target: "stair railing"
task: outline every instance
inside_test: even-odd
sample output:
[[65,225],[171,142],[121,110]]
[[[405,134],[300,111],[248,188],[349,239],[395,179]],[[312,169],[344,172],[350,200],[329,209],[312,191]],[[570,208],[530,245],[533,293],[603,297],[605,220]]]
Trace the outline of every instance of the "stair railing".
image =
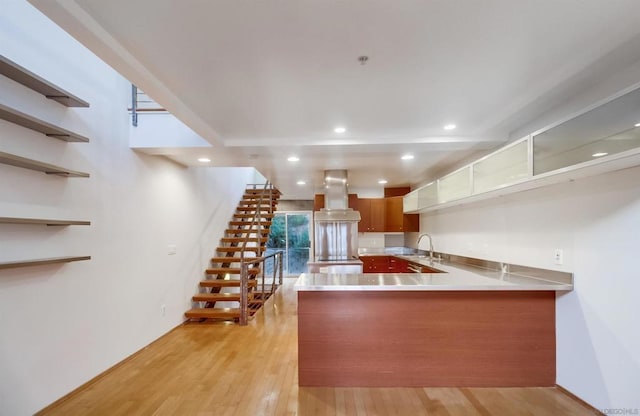
[[[249,293],[248,289],[248,275],[249,265],[255,266],[264,262],[263,269],[265,269],[267,260],[273,258],[274,263],[273,272],[273,278],[270,291],[271,295],[276,291],[276,273],[281,286],[283,279],[283,263],[284,251],[278,250],[265,257],[253,260],[242,261],[240,266],[241,270],[241,286],[240,313],[239,324],[244,326],[248,324],[249,311],[248,308],[248,297]],[[264,302],[264,295],[266,292],[262,289],[262,299]],[[264,277],[262,287],[264,288]]]
[[[240,259],[240,317],[239,321],[240,325],[247,325],[248,321],[249,272],[249,265],[255,266],[257,264],[264,262],[268,258],[274,257],[274,263],[277,257],[280,257],[280,265],[279,269],[282,269],[282,252],[277,252],[265,257],[252,261],[245,260],[245,253],[251,238],[251,233],[247,232],[241,244]],[[268,210],[269,214],[273,214],[273,185],[267,180],[256,202],[256,208],[251,221],[246,223],[251,228],[256,225],[257,246],[259,247],[261,242],[263,226],[262,221],[262,204],[267,197],[269,199]],[[265,278],[264,271],[265,267],[263,265],[262,278],[262,295],[264,301],[265,287]],[[253,189],[257,189],[258,184],[249,184],[246,186],[253,186]],[[274,290],[272,284],[272,291]]]
[[138,117],[141,112],[147,112],[151,114],[156,113],[167,113],[169,112],[148,96],[142,91],[138,89],[136,85],[132,84],[131,87],[131,107],[128,109],[131,113],[133,127],[138,127]]

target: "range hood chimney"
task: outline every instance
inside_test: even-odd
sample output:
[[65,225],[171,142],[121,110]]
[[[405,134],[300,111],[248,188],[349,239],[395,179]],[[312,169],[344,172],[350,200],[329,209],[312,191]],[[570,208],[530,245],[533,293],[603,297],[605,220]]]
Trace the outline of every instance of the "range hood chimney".
[[352,222],[358,222],[361,218],[360,213],[348,207],[347,170],[328,170],[324,172],[325,192],[325,208],[315,213],[315,221]]

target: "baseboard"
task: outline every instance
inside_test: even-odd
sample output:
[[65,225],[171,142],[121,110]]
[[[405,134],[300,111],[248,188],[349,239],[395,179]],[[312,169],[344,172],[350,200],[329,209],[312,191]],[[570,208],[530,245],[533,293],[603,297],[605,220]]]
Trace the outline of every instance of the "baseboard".
[[565,388],[555,383],[555,387],[562,393],[574,400],[578,402],[588,409],[593,412],[594,416],[595,415],[607,416],[605,414],[588,403]]
[[158,338],[122,360],[78,387],[37,412],[33,416],[37,416],[54,409],[62,404],[77,394],[84,391],[118,368],[136,357],[144,350],[150,346],[158,342],[163,338],[185,324],[186,320]]

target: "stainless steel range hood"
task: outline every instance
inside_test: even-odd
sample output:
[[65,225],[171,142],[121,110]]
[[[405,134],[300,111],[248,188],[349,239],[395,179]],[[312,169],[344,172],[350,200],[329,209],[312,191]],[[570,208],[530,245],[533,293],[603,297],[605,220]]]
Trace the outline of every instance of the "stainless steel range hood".
[[358,223],[361,218],[360,213],[348,207],[347,176],[347,170],[330,170],[325,172],[325,207],[314,213],[315,231],[315,262],[323,262],[348,261],[357,259],[358,239]]
[[347,170],[328,170],[324,172],[325,190],[325,207],[315,213],[315,221],[348,222],[357,222],[361,220],[360,213],[348,207]]

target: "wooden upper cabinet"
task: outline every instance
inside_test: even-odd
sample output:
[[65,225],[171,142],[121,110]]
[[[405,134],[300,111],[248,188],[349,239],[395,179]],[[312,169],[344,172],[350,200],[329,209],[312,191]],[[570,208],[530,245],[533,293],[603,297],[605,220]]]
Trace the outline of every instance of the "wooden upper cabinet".
[[361,215],[361,220],[358,225],[358,232],[385,232],[385,200],[383,199],[365,198],[363,199],[358,199],[358,209]]
[[386,231],[395,232],[400,232],[404,231],[403,226],[403,209],[402,211],[403,203],[401,195],[400,197],[391,197],[385,198],[385,205]]
[[315,194],[314,199],[314,211],[318,211],[325,206],[325,198],[324,194]]
[[348,194],[348,207],[353,209],[357,211],[358,209],[358,199],[357,194]]
[[410,192],[411,191],[410,187],[394,187],[392,188],[384,188],[384,197],[386,198],[398,196],[404,196]]
[[403,212],[403,196],[397,196],[395,197],[389,197],[384,199],[385,203],[385,230],[388,232],[415,232],[419,231],[419,214],[409,214],[405,215]]
[[[361,216],[361,220],[358,225],[358,232],[415,232],[419,231],[419,214],[403,215],[403,197],[399,196],[380,198],[358,198],[356,194],[348,194],[348,207],[360,212]],[[317,211],[325,207],[325,196],[317,193],[314,197],[314,211]],[[405,188],[397,188],[402,190],[396,193],[403,193]]]

